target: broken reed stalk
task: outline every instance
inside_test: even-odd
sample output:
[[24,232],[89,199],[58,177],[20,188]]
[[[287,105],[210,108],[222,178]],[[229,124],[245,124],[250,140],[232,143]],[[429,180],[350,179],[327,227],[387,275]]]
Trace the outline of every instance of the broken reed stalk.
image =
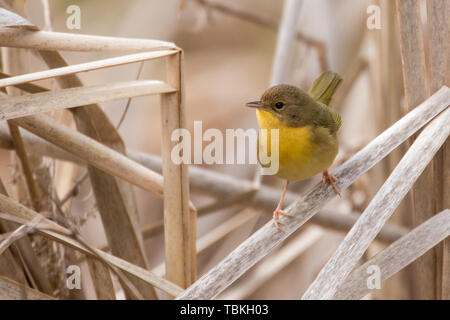
[[25,83],[41,80],[69,75],[84,72],[122,65],[156,59],[176,54],[178,51],[165,51],[146,52],[122,56],[78,64],[72,65],[31,73],[9,77],[0,80],[0,87],[12,86]]
[[166,278],[182,287],[186,288],[196,280],[196,211],[189,208],[189,184],[186,164],[176,164],[172,161],[171,154],[173,147],[178,143],[172,140],[172,134],[176,129],[185,127],[185,107],[183,93],[183,54],[180,52],[167,58],[167,81],[172,87],[176,88],[177,92],[161,94],[161,115],[162,131],[161,140],[163,165],[162,170],[164,178],[164,229]]
[[[95,254],[106,261],[110,264],[132,276],[144,281],[144,283],[153,285],[166,292],[172,295],[176,295],[182,291],[180,287],[167,280],[159,277],[147,270],[134,264],[120,258],[97,249],[93,249]],[[44,217],[41,222],[35,226],[36,230],[42,235],[53,240],[68,246],[85,254],[95,258],[96,256],[82,244],[79,240],[72,238],[72,232],[66,228]],[[23,224],[29,223],[39,214],[32,210],[18,203],[14,200],[10,198],[0,194],[0,219],[16,223]]]
[[356,265],[379,231],[390,217],[400,202],[408,192],[444,142],[450,134],[450,126],[446,125],[450,122],[450,111],[448,107],[444,112],[431,121],[420,134],[364,211],[361,216],[353,227],[303,296],[302,299],[314,300],[319,299],[331,299],[338,288]]
[[9,28],[0,28],[0,46],[23,48],[50,51],[80,51],[84,52],[99,51],[126,51],[130,52],[164,50],[179,50],[174,43],[156,40],[112,37],[88,35],[68,33],[37,31],[23,29]]
[[[284,217],[280,219],[283,224],[283,232],[279,232],[273,225],[272,220],[261,228],[240,245],[223,260],[181,294],[177,299],[211,299],[221,292],[261,259],[269,253],[271,249],[280,243],[312,217],[328,201],[336,195],[331,186],[323,186],[319,184],[302,196],[293,204],[288,207],[286,211],[292,214],[292,217]],[[449,87],[443,87],[431,97],[410,112],[381,134],[337,169],[334,174],[338,180],[337,187],[341,190],[345,189],[360,176],[372,167],[439,113],[446,109],[450,102],[450,91]]]
[[165,82],[152,80],[139,80],[137,81],[118,82],[107,84],[65,89],[49,92],[51,91],[8,98],[6,101],[2,102],[0,109],[0,120],[7,119],[11,119],[52,111],[82,106],[97,103],[121,99],[132,96],[134,97],[147,95],[151,95],[176,91]]
[[417,259],[426,252],[431,249],[450,235],[450,210],[447,209],[426,221],[373,257],[362,265],[353,270],[337,290],[333,298],[340,300],[346,299],[351,300],[360,299],[370,292],[367,282],[368,280],[368,268],[371,266],[376,266],[380,268],[381,283]]
[[[429,95],[429,87],[426,69],[425,52],[423,40],[422,25],[420,14],[420,2],[413,0],[397,0],[396,3],[400,34],[400,44],[405,94],[407,109],[410,110],[426,99]],[[425,170],[412,189],[413,204],[413,221],[414,225],[418,225],[428,219],[435,214],[434,195],[430,190],[434,190],[434,181],[432,163]],[[418,279],[418,284],[421,289],[419,294],[422,299],[436,299],[436,253],[432,250],[419,259],[417,263],[418,269],[417,275]]]
[[[252,182],[234,177],[210,170],[194,166],[190,166],[189,171],[190,184],[192,188],[201,193],[218,197],[235,199],[234,195],[240,194],[252,186]],[[311,222],[328,229],[336,231],[347,232],[359,218],[360,214],[355,212],[347,213],[325,208],[311,218]],[[69,153],[27,132],[23,132],[23,137],[28,149],[36,153],[63,160],[75,162],[80,165],[86,165],[81,159],[75,157]],[[254,194],[240,203],[244,206],[249,206],[253,208],[263,210],[270,214],[279,201],[279,191],[274,188],[266,186],[261,186]],[[127,153],[130,158],[150,169],[160,173],[162,165],[162,161],[160,157],[137,151],[129,150]],[[400,226],[390,224],[386,224],[377,236],[377,240],[387,243],[391,243],[395,241],[405,234],[408,230]],[[155,222],[143,227],[143,237],[147,238],[156,234],[163,230],[163,220],[159,220]],[[6,134],[4,128],[0,127],[0,148],[13,149],[10,136]],[[286,195],[286,203],[292,203],[297,195],[288,191]]]
[[[430,35],[429,48],[430,90],[433,91],[443,85],[450,85],[450,45],[448,40],[450,36],[450,22],[448,18],[450,15],[450,3],[446,0],[428,0],[427,5],[428,22]],[[450,208],[450,170],[447,169],[450,162],[450,144],[447,140],[438,152],[434,159],[433,165],[434,169],[434,179],[435,187],[434,191],[435,205],[435,212]],[[437,258],[436,287],[437,291],[436,294],[436,299],[450,300],[450,239],[446,239],[442,244],[438,245],[435,249]]]

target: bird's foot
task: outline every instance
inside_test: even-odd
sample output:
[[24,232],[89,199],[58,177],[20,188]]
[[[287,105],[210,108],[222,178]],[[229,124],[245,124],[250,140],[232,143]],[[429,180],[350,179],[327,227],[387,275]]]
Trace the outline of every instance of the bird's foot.
[[338,195],[341,197],[342,197],[340,191],[335,184],[335,182],[338,180],[334,176],[328,173],[328,171],[324,171],[323,173],[322,180],[322,185],[323,185],[327,182],[329,182],[333,188],[337,195]]
[[283,223],[279,222],[278,217],[280,214],[283,215],[291,217],[292,215],[286,212],[281,210],[282,209],[276,209],[273,213],[273,220],[276,228],[280,231],[282,231],[282,230],[279,225]]

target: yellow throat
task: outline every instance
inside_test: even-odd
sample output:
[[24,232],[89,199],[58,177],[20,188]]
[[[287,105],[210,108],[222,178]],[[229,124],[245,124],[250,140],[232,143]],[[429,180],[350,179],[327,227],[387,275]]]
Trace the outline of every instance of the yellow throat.
[[261,129],[268,129],[267,140],[259,142],[259,147],[269,154],[271,153],[271,147],[270,142],[271,140],[270,129],[279,129],[279,170],[276,176],[290,181],[302,180],[310,177],[327,169],[333,161],[337,153],[337,139],[334,137],[331,142],[331,146],[324,147],[315,143],[313,138],[314,134],[312,126],[296,127],[289,127],[283,124],[277,117],[266,111],[262,110],[256,110],[258,122]]

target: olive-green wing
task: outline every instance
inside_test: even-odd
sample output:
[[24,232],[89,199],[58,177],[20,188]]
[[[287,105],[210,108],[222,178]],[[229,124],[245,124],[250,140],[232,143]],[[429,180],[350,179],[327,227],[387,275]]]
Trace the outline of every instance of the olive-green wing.
[[336,132],[341,127],[342,123],[341,116],[335,111],[331,108],[328,107],[328,108],[331,113],[332,118],[335,123],[336,127]]
[[342,79],[337,73],[330,71],[326,71],[319,76],[313,83],[309,91],[310,96],[315,100],[321,103],[325,109],[323,115],[319,121],[326,127],[330,128],[332,132],[337,132],[340,127],[342,123],[340,115],[334,110],[328,106],[334,94],[342,81]]
[[327,106],[322,103],[318,102],[318,106],[321,110],[316,114],[315,119],[315,124],[320,127],[324,127],[329,129],[331,133],[336,133],[339,129],[340,128],[342,123],[340,115],[334,110],[331,108]]
[[333,95],[339,86],[343,79],[336,73],[331,71],[327,71],[323,73],[314,81],[312,86],[309,91],[310,96],[315,100],[320,102],[328,106],[331,100]]

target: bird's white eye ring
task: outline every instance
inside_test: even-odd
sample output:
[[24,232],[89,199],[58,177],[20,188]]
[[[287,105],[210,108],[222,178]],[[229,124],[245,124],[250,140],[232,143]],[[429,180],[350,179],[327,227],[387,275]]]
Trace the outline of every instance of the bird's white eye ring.
[[283,109],[284,105],[284,103],[282,102],[278,102],[275,104],[275,108],[279,110]]

